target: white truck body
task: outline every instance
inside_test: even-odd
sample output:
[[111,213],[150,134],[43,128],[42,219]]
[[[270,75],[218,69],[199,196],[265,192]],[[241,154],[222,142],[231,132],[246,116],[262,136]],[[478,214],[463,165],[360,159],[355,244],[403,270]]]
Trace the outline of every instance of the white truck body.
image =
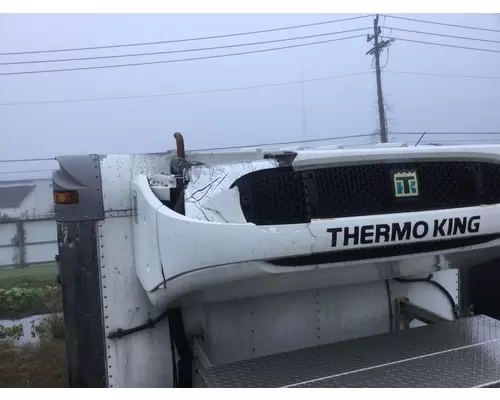
[[[376,385],[360,373],[366,369],[376,371],[410,362],[451,352],[463,360],[463,350],[500,340],[500,325],[490,319],[444,322],[436,323],[450,334],[452,324],[460,329],[489,329],[492,333],[471,344],[467,333],[463,343],[447,349],[427,349],[406,360],[403,347],[397,356],[391,353],[391,340],[405,342],[409,349],[418,347],[407,342],[407,330],[399,331],[399,306],[414,305],[432,314],[430,319],[452,320],[467,313],[452,306],[461,303],[460,270],[500,257],[500,203],[486,186],[500,163],[500,146],[376,146],[356,149],[254,150],[212,153],[169,152],[156,154],[59,157],[61,169],[54,174],[54,191],[78,191],[79,204],[57,204],[62,284],[69,338],[76,342],[68,344],[70,376],[73,386],[144,387],[175,387],[182,380],[193,386],[293,386],[350,386],[347,376],[361,386]],[[464,194],[464,203],[446,207],[444,197],[434,204],[426,183],[443,184],[448,170],[439,168],[445,164],[481,177],[463,177],[464,181],[478,182],[477,192]],[[373,349],[375,345],[358,343],[349,354],[339,347],[315,347],[347,344],[356,339],[391,337],[387,350],[370,361],[347,368],[329,364],[321,370],[300,361],[322,358],[356,360],[355,348]],[[365,205],[370,193],[363,193],[364,185],[373,178],[345,170],[375,165],[388,174],[375,177],[390,189],[394,198],[377,205]],[[319,195],[318,176],[314,185],[304,181],[310,172],[344,168],[342,173],[365,177],[344,186],[343,191],[327,192],[339,182],[329,180]],[[326,204],[337,197],[359,199],[367,211],[343,205],[348,216],[336,215]],[[296,197],[307,198],[307,210],[301,210],[293,222],[275,206],[279,203],[286,208]],[[466,386],[493,385],[500,377],[498,369],[473,381],[462,384]],[[377,385],[411,386],[412,379],[398,379]],[[288,375],[276,372],[282,365],[294,365]],[[423,322],[404,320],[406,328],[420,326]],[[178,310],[176,316],[164,318],[167,308]],[[305,194],[291,191],[289,186],[305,188]],[[423,280],[428,277],[450,294]],[[261,365],[275,365],[274,374]],[[427,384],[440,386],[429,375]],[[151,328],[132,329],[148,322]],[[432,164],[436,176],[424,168]],[[335,170],[330,180],[343,175]],[[300,352],[317,352],[317,358]],[[417,366],[408,364],[407,375]],[[284,182],[283,191],[272,191]],[[280,213],[281,220],[271,220]]]

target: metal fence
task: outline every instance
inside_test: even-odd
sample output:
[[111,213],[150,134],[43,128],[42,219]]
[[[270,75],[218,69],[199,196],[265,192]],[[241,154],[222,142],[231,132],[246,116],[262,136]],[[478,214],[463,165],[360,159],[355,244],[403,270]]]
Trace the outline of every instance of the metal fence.
[[0,267],[22,267],[35,264],[53,262],[58,251],[57,244],[56,222],[53,214],[45,216],[24,218],[13,218],[0,220]]

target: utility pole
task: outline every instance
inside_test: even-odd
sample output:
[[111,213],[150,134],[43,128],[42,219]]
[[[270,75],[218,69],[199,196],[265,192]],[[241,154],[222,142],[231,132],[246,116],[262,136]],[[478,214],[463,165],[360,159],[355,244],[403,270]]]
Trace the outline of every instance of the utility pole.
[[374,47],[365,54],[374,56],[377,87],[377,95],[380,130],[380,139],[383,144],[388,142],[386,118],[384,104],[381,80],[380,59],[380,54],[383,48],[390,46],[391,41],[385,40],[379,41],[379,37],[381,30],[378,24],[379,15],[377,14],[374,20],[374,31],[373,35],[367,35],[367,42],[373,40]]

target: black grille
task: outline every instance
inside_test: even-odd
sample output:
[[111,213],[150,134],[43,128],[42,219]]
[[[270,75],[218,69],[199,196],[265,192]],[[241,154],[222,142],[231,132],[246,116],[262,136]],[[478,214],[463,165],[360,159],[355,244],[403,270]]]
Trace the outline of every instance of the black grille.
[[[334,218],[454,208],[500,203],[500,165],[486,162],[461,161],[438,161],[434,162],[419,162],[340,166],[299,171],[286,167],[259,171],[245,175],[232,185],[238,186],[242,210],[247,220],[258,225],[272,225],[308,222],[312,219],[327,218]],[[414,197],[398,198],[394,194],[393,172],[415,171],[418,177],[419,195]]]

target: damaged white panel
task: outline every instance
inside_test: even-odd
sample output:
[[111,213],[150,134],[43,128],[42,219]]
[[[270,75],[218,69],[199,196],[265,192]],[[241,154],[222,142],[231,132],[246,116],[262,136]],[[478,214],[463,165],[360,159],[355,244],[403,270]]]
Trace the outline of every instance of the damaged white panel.
[[242,223],[246,222],[240,207],[238,190],[236,187],[230,190],[230,187],[238,178],[252,172],[260,170],[274,168],[278,166],[277,161],[273,159],[267,159],[263,160],[250,161],[233,164],[207,165],[201,165],[192,167],[189,172],[189,183],[185,190],[185,204],[186,216],[205,221]]
[[[104,207],[105,211],[131,210],[132,206],[132,198],[130,192],[130,183],[133,177],[140,174],[143,174],[149,177],[169,171],[171,155],[167,154],[124,155],[111,155],[103,156],[101,160],[101,169]],[[158,193],[159,197],[166,197],[162,193]]]

